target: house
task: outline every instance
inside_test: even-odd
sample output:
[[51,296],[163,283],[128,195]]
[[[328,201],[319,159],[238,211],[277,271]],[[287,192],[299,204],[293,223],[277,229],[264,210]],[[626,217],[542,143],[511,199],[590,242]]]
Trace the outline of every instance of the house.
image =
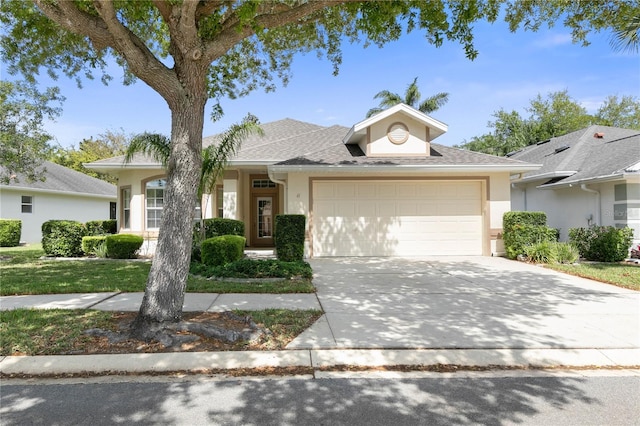
[[116,213],[117,187],[107,182],[50,162],[44,162],[42,166],[46,171],[44,181],[28,182],[25,177],[18,175],[7,184],[0,184],[0,217],[4,219],[18,219],[22,221],[21,241],[28,243],[40,242],[42,238],[41,227],[44,222],[51,220],[76,220],[84,223],[91,220],[116,219]]
[[561,240],[567,240],[569,228],[602,225],[621,227],[627,226],[634,229],[634,244],[640,243],[640,131],[596,125],[584,129],[537,143],[510,155],[511,159],[543,164],[538,170],[514,174],[512,178],[511,203],[512,210],[543,211],[547,213],[548,225],[560,229]]
[[[502,252],[501,240],[502,214],[510,209],[510,175],[532,171],[539,166],[508,158],[502,158],[439,145],[432,141],[447,131],[446,125],[404,104],[400,104],[347,128],[340,126],[326,127],[289,119],[263,124],[264,135],[250,137],[231,161],[204,215],[238,219],[245,222],[248,245],[252,247],[273,247],[273,220],[276,213],[303,214],[308,218],[306,254],[312,256],[407,256],[442,254],[473,255],[492,255]],[[157,234],[163,203],[164,169],[155,161],[140,154],[126,165],[121,157],[92,162],[88,167],[117,176],[119,180],[118,194],[120,202],[119,221],[120,231],[145,235]],[[203,145],[215,143],[216,137],[206,137]]]

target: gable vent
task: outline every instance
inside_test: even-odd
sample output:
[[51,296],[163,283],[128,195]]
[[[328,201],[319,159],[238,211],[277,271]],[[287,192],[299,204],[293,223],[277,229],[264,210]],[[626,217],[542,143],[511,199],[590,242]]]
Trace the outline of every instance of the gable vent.
[[564,151],[570,148],[570,146],[568,145],[564,145],[555,149],[554,151],[556,154]]

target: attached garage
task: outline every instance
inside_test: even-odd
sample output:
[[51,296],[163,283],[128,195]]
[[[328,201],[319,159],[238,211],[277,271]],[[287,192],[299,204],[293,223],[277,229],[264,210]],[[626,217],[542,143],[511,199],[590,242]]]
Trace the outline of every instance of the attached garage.
[[312,255],[316,257],[329,256],[413,256],[436,255],[483,255],[483,180],[343,180],[319,179],[312,181],[311,218]]

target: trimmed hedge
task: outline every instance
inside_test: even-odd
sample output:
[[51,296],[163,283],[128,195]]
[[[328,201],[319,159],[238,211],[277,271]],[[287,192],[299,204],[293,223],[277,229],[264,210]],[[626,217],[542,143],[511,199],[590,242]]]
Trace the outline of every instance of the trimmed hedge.
[[[235,235],[244,237],[245,233],[245,223],[239,220],[222,218],[212,218],[208,219],[204,219],[205,239],[207,239],[219,236],[231,235]],[[199,221],[194,224],[194,233],[199,236],[201,223]]]
[[276,215],[275,220],[275,229],[274,238],[276,253],[278,260],[287,262],[302,261],[304,257],[305,225],[306,219],[305,215],[298,215],[291,214],[287,215]]
[[244,256],[244,248],[246,241],[246,237],[235,235],[225,235],[207,239],[202,242],[201,251],[202,263],[209,266],[219,266],[239,260]]
[[113,235],[108,235],[105,237],[106,251],[107,257],[118,259],[131,259],[136,257],[136,253],[143,243],[143,237],[129,234],[117,234]]
[[0,247],[17,247],[20,243],[22,223],[21,220],[11,219],[0,219]]
[[531,245],[546,241],[553,242],[558,240],[559,233],[557,229],[546,227],[546,213],[542,212],[508,212],[503,215],[503,237],[507,258],[514,259],[521,255],[525,255],[525,247]]
[[87,231],[86,236],[93,236],[111,234],[117,234],[117,220],[93,220],[85,223]]
[[62,257],[77,257],[83,255],[82,244],[82,239],[85,235],[86,229],[84,225],[78,221],[60,220],[50,220],[42,224],[42,248],[47,256]]
[[569,229],[569,240],[578,250],[583,258],[591,261],[608,262],[618,262],[624,260],[629,254],[629,250],[632,244],[633,231],[630,227],[618,228],[611,226],[593,226],[588,228],[573,228]]
[[103,235],[90,235],[82,237],[82,250],[86,255],[90,255],[95,254],[96,248],[105,242],[107,236]]
[[296,277],[311,279],[313,274],[311,266],[306,262],[285,262],[275,259],[256,259],[244,258],[237,261],[226,264],[222,266],[208,266],[201,264],[191,264],[191,273],[198,275],[209,277],[213,276],[217,277],[234,278],[277,278],[290,279]]

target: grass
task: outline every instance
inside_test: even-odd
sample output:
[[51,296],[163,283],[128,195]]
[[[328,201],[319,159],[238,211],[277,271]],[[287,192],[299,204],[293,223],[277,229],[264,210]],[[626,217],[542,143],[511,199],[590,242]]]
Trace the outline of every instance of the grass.
[[640,266],[626,265],[615,263],[581,263],[576,265],[571,265],[551,264],[546,266],[551,269],[569,274],[591,279],[629,289],[640,291]]
[[[1,277],[0,296],[13,295],[58,294],[96,292],[140,292],[144,291],[148,274],[151,266],[150,262],[135,262],[124,260],[43,260],[39,258],[45,254],[39,244],[34,246],[11,248],[1,248],[0,277]],[[203,277],[192,275],[188,278],[187,292],[232,293],[310,293],[316,291],[309,279],[250,282],[233,282],[209,280]]]
[[0,356],[19,355],[48,355],[65,353],[73,349],[75,342],[88,338],[81,334],[85,329],[100,327],[108,327],[113,313],[93,310],[69,310],[55,309],[47,310],[25,309],[14,309],[16,310],[0,311]]
[[[25,355],[58,355],[80,350],[91,337],[83,336],[83,331],[92,328],[100,328],[114,330],[118,327],[117,313],[91,310],[67,310],[55,309],[49,310],[18,309],[0,312],[0,356]],[[292,311],[276,309],[261,311],[234,311],[240,315],[251,315],[255,322],[262,324],[273,332],[263,349],[281,349],[296,336],[311,325],[322,314],[318,310],[302,310]]]

